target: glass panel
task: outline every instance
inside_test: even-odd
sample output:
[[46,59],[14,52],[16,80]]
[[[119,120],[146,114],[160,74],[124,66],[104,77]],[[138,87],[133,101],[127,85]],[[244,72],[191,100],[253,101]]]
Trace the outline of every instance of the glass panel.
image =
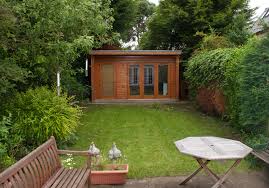
[[129,70],[129,83],[130,95],[140,95],[139,80],[139,65],[130,65]]
[[145,65],[144,68],[144,95],[154,95],[154,65]]
[[113,96],[114,94],[114,80],[113,65],[111,64],[106,64],[102,65],[102,70],[101,68],[102,76],[102,86],[103,96]]
[[168,94],[168,65],[159,65],[158,68],[158,94],[160,95],[167,96]]

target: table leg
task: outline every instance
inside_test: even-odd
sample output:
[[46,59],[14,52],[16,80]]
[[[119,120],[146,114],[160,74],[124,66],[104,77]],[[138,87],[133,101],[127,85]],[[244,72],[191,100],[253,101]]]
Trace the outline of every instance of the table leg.
[[[183,181],[178,185],[184,185],[197,174],[203,169],[203,168],[199,162],[200,166],[200,168],[198,168],[194,173],[189,176]],[[204,162],[201,160],[201,163],[206,166],[210,161],[208,160]]]
[[196,158],[197,161],[200,165],[210,177],[213,177],[211,178],[215,181],[218,181],[220,178],[211,170],[203,163],[202,159],[198,158]]
[[233,164],[227,171],[222,178],[220,178],[217,182],[212,188],[217,188],[222,185],[222,184],[228,177],[231,173],[233,169],[237,166],[238,166],[241,161],[241,159],[237,159],[239,160],[236,160]]

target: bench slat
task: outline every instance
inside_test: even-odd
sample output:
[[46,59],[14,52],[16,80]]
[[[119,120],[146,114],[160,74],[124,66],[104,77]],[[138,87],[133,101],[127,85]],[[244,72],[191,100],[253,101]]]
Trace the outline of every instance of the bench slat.
[[30,172],[27,167],[24,167],[23,170],[25,172],[25,176],[26,176],[29,187],[34,187],[33,181],[30,180],[32,179],[28,176],[32,176],[30,174]]
[[57,186],[57,187],[61,187],[62,188],[64,183],[69,179],[72,179],[72,176],[71,175],[74,170],[68,169],[70,170],[66,169],[65,169],[67,172],[63,178],[61,180]]
[[19,161],[10,167],[5,170],[5,171],[0,174],[0,184],[1,184],[6,181],[7,178],[11,177],[15,173],[19,171],[19,169],[23,168],[23,167],[28,165],[30,161],[34,160],[38,155],[48,148],[53,144],[55,143],[56,144],[54,137],[51,137],[49,140],[30,153]]
[[38,175],[39,178],[37,178],[37,183],[40,188],[42,185],[42,172],[38,159],[37,161],[37,157],[33,162],[34,163],[36,167],[36,171]]
[[55,183],[54,181],[51,187],[52,188],[56,188],[60,182],[63,177],[65,176],[68,171],[65,169],[64,170],[61,174],[55,181]]
[[31,175],[30,181],[34,182],[33,183],[33,187],[37,187],[38,188],[39,187],[37,182],[37,178],[36,177],[38,176],[36,176],[32,166],[30,162],[30,165],[27,166],[27,169],[29,169],[30,174],[29,172],[29,178]]
[[45,158],[44,154],[43,152],[40,156],[40,158],[42,162],[41,163],[41,167],[45,167],[43,169],[44,177],[44,182],[45,180],[44,184],[49,178],[49,173],[48,175],[49,170],[48,165]]
[[[69,178],[69,180],[68,178],[62,186],[63,188],[68,187],[70,183],[73,178]],[[77,169],[73,169],[70,175],[70,177],[74,177],[75,173],[76,175]]]
[[17,188],[19,188],[16,182],[12,176],[10,179],[9,178],[11,185],[12,183],[12,187]]
[[57,162],[58,169],[59,168],[62,166],[61,163],[60,159],[58,155],[57,148],[55,147],[51,147],[52,150],[54,155]]
[[87,170],[88,169],[82,169],[82,171],[75,182],[73,186],[74,187],[78,187],[79,184],[81,184],[82,179]]
[[61,175],[64,170],[64,168],[60,168],[51,178],[50,181],[49,179],[47,183],[46,181],[46,184],[41,188],[47,188],[52,187],[50,186],[54,183],[52,182],[55,182],[56,179]]
[[15,173],[14,178],[18,186],[19,187],[23,187],[24,183],[18,174],[16,174]]
[[257,157],[259,158],[268,164],[269,164],[269,154],[264,151],[253,151],[252,154]]
[[88,168],[78,169],[67,169],[63,168],[60,159],[59,154],[65,154],[70,153],[74,155],[79,155],[86,156],[90,157],[88,151],[82,151],[58,150],[54,137],[52,137],[49,140],[30,153],[12,166],[10,167],[0,174],[0,187],[9,188],[60,188],[73,187],[71,188],[83,187],[87,181],[89,177],[90,171]]
[[77,169],[77,171],[73,178],[72,179],[72,180],[69,185],[69,187],[74,187],[74,184],[77,179],[82,171],[82,169]]
[[46,181],[46,168],[44,164],[43,165],[43,160],[41,156],[41,155],[37,158],[38,162],[39,167],[40,165],[41,173],[41,184],[43,185]]
[[29,187],[29,184],[25,175],[23,171],[23,169],[21,169],[18,173],[22,180],[24,185],[26,186],[24,187]]
[[35,162],[35,160],[34,160],[28,165],[32,166],[33,170],[35,174],[35,177],[38,177],[36,178],[35,179],[36,183],[35,181],[37,187],[40,187],[41,183],[39,178],[40,176],[39,172],[38,171],[37,166]]
[[84,174],[84,175],[80,181],[80,182],[77,187],[83,187],[84,184],[85,186],[85,184],[89,179],[90,171],[91,170],[87,169]]

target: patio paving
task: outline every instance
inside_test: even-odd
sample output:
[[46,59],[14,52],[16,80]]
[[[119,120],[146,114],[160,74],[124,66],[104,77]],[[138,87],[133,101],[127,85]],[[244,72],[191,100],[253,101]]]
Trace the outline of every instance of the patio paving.
[[[140,180],[128,180],[126,184],[124,185],[118,186],[114,185],[108,186],[110,185],[91,186],[91,188],[209,188],[214,184],[208,176],[201,175],[194,178],[184,186],[180,186],[179,183],[180,182],[185,178],[187,178],[183,176],[175,177],[162,177],[148,178]],[[225,187],[230,188],[268,188],[269,186],[269,173],[264,171],[260,172],[254,171],[256,172],[242,173],[236,173],[232,174],[230,178],[228,183],[225,183]]]

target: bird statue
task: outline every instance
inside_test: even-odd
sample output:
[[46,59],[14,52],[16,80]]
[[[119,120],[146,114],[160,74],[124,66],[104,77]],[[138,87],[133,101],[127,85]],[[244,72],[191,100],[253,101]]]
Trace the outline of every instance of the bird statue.
[[88,151],[90,154],[95,156],[100,155],[100,151],[95,145],[93,141],[90,146]]
[[114,142],[111,149],[110,149],[108,154],[109,158],[109,159],[114,160],[115,160],[121,157],[121,151],[117,148],[115,143]]

